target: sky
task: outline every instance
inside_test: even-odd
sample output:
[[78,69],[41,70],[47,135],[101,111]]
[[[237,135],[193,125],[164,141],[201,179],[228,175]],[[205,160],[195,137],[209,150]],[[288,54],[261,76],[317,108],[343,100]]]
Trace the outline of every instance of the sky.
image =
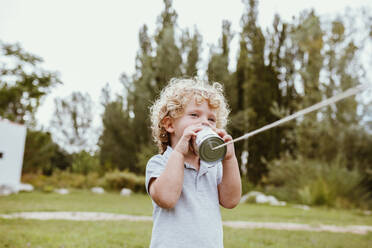
[[[0,0],[0,40],[9,43],[19,42],[25,50],[39,56],[44,59],[43,68],[58,72],[63,85],[57,86],[43,101],[36,116],[39,124],[48,127],[54,110],[53,98],[58,97],[66,97],[74,91],[88,92],[95,102],[95,106],[99,109],[99,98],[103,87],[108,83],[114,92],[120,92],[122,88],[119,79],[122,72],[132,76],[135,68],[135,57],[138,50],[138,31],[145,23],[149,28],[149,33],[154,35],[157,19],[163,8],[163,0],[138,0],[134,1],[124,0],[66,0],[62,1],[52,0]],[[240,32],[240,20],[244,7],[241,0],[173,0],[173,6],[178,14],[178,27],[192,29],[196,26],[203,38],[203,60],[208,58],[209,45],[213,44],[217,45],[221,32],[222,20],[226,19],[232,22],[232,30]],[[263,28],[271,24],[275,13],[279,14],[284,20],[290,21],[293,16],[299,16],[302,10],[313,8],[319,15],[331,15],[342,14],[346,7],[357,8],[361,6],[367,6],[372,7],[372,0],[274,0],[260,0],[259,5],[259,22]],[[232,50],[232,55],[235,59],[236,51]],[[232,41],[237,43],[237,37]],[[201,64],[202,70],[205,65]]]

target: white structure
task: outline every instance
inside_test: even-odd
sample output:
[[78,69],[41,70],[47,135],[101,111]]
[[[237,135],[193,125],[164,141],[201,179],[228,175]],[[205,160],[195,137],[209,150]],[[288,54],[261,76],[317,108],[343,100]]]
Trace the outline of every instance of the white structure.
[[9,121],[4,119],[0,119],[0,186],[11,188],[16,192],[20,189],[21,181],[20,183],[22,168],[24,151],[26,136],[26,126]]
[[130,189],[124,188],[123,188],[120,193],[121,196],[130,196],[132,192]]
[[91,192],[98,194],[102,194],[105,193],[104,189],[101,187],[93,187],[92,189],[91,187]]

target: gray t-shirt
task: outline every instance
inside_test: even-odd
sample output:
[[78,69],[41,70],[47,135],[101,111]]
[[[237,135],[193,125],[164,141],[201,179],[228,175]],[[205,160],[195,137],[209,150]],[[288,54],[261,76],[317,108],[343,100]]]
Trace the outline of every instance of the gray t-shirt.
[[[218,248],[223,247],[223,234],[222,223],[219,204],[218,190],[217,185],[222,181],[222,162],[211,164],[200,161],[200,167],[199,171],[190,165],[185,163],[183,188],[179,199],[174,208],[170,209],[166,209],[159,207],[153,200],[153,227],[150,248],[183,248],[196,247],[209,248]],[[165,168],[167,161],[172,150],[169,145],[167,149],[162,155],[160,154],[153,156],[148,162],[146,170],[146,186],[147,192],[150,179],[159,177]]]

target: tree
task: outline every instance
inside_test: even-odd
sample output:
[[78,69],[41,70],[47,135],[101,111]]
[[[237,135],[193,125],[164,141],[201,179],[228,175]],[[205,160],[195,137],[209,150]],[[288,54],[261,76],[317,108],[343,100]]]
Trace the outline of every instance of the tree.
[[[226,89],[226,90],[230,88],[226,87],[230,84],[230,73],[228,69],[229,63],[229,54],[230,50],[229,46],[233,36],[231,29],[231,22],[224,20],[222,23],[222,34],[217,51],[212,46],[210,53],[210,57],[207,70],[208,80],[212,82],[213,81],[219,82],[224,84]],[[233,97],[228,93],[228,99]]]
[[131,131],[136,134],[135,136],[135,152],[139,151],[140,144],[149,143],[151,135],[149,127],[150,126],[149,115],[149,108],[151,101],[155,97],[156,87],[154,64],[152,41],[147,32],[147,26],[144,25],[139,34],[140,49],[137,54],[136,61],[136,71],[131,80],[124,74],[121,76],[121,81],[125,88],[126,100],[128,113],[133,113],[133,119],[132,121],[134,129]]
[[141,29],[139,35],[140,48],[137,54],[136,61],[136,72],[131,78],[124,74],[120,79],[126,90],[125,93],[126,101],[122,103],[128,105],[123,107],[129,116],[128,122],[128,127],[134,135],[134,142],[133,146],[138,158],[142,157],[137,154],[151,150],[152,145],[149,114],[149,108],[161,90],[168,82],[173,77],[177,77],[182,75],[182,67],[186,64],[185,69],[191,71],[196,67],[198,52],[198,44],[200,37],[195,33],[192,39],[187,42],[184,47],[188,54],[186,63],[182,62],[182,49],[177,45],[175,32],[176,28],[177,13],[172,7],[172,1],[168,0],[164,0],[165,7],[158,19],[158,26],[156,31],[154,37],[149,36],[146,24]]
[[[274,115],[278,118],[283,118],[297,111],[301,101],[301,97],[297,91],[295,86],[296,80],[296,67],[295,63],[296,51],[296,45],[291,40],[289,32],[289,24],[282,21],[279,15],[275,15],[272,27],[272,30],[268,30],[268,43],[269,56],[268,54],[269,65],[275,72],[278,81],[280,95],[270,108],[273,115]],[[278,127],[280,132],[281,139],[279,153],[288,153],[294,156],[297,150],[297,145],[295,137],[295,133],[296,121],[292,121]]]
[[72,94],[64,99],[58,98],[55,99],[55,112],[51,122],[51,129],[53,132],[53,137],[64,147],[71,152],[77,152],[83,150],[88,151],[91,147],[91,140],[93,135],[92,125],[93,115],[92,110],[93,104],[89,94],[85,94],[78,92],[73,92]]
[[51,88],[60,83],[57,73],[48,71],[42,68],[40,65],[43,61],[43,59],[26,51],[18,44],[8,44],[0,41],[0,54],[1,60],[5,62],[0,64],[0,116],[2,117],[18,123],[25,123],[29,125],[35,125],[35,113],[43,97],[50,92]]
[[167,83],[172,77],[177,77],[182,75],[181,68],[182,63],[182,59],[180,49],[176,44],[175,35],[175,30],[177,18],[177,13],[172,7],[172,0],[164,0],[165,8],[161,14],[158,19],[158,25],[157,31],[155,35],[156,49],[156,55],[154,58],[154,70],[155,74],[156,88],[155,93],[157,94]]
[[0,57],[2,62],[0,66],[0,117],[28,126],[24,154],[23,173],[32,172],[41,172],[45,174],[51,174],[54,166],[52,160],[58,147],[51,139],[50,133],[40,130],[34,130],[36,123],[35,114],[42,100],[50,91],[55,86],[61,82],[56,72],[51,72],[44,69],[41,66],[43,59],[24,50],[19,43],[10,44],[0,41]]
[[194,33],[192,36],[189,31],[184,32],[181,42],[182,42],[181,53],[186,55],[186,61],[183,63],[182,68],[183,66],[182,71],[184,76],[189,77],[197,76],[198,74],[198,70],[197,65],[200,59],[201,47],[202,38],[200,34],[196,28],[195,27]]
[[[245,0],[246,10],[242,17],[241,48],[240,52],[244,54],[238,57],[241,59],[237,73],[238,87],[242,87],[244,96],[240,96],[240,101],[237,106],[243,105],[242,109],[249,110],[250,116],[246,117],[249,124],[249,131],[257,129],[278,119],[279,118],[272,113],[271,109],[275,102],[280,104],[280,95],[278,73],[270,60],[269,65],[265,64],[266,56],[265,57],[266,39],[260,28],[257,24],[257,0]],[[248,168],[248,176],[252,182],[258,183],[267,172],[267,168],[264,162],[265,160],[270,161],[280,155],[281,129],[274,129],[253,137],[249,140],[248,149],[249,153]]]
[[53,141],[50,133],[41,131],[35,131],[28,128],[25,147],[23,168],[22,169],[22,173],[37,173],[41,172],[47,175],[51,175],[54,169],[53,167],[52,160],[58,147]]
[[105,110],[102,116],[103,126],[103,131],[98,143],[100,148],[100,161],[106,170],[111,170],[118,169],[122,170],[126,169],[136,173],[142,172],[142,169],[137,167],[136,158],[136,134],[133,124],[134,119],[130,117],[129,110],[126,108],[122,97],[116,97],[118,98],[114,101],[109,102],[104,105]]

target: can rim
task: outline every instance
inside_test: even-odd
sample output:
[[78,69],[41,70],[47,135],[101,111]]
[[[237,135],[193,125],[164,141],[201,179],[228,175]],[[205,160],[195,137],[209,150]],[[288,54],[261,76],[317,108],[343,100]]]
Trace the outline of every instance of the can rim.
[[222,144],[225,142],[219,137],[217,137],[213,136],[215,137],[210,137],[206,139],[200,144],[199,149],[199,155],[202,161],[211,162],[219,161],[223,159],[227,151],[226,146],[216,150],[212,150],[212,148]]

